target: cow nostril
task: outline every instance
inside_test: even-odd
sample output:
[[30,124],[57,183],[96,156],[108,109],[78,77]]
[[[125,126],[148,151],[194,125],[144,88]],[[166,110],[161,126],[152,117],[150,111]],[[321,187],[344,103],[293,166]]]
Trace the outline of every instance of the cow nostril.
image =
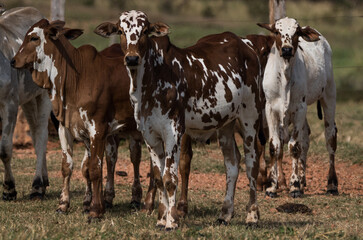
[[11,66],[14,67],[15,67],[15,63],[16,63],[15,59],[12,59],[10,63]]
[[292,56],[292,48],[290,47],[283,47],[282,50],[282,56]]
[[137,66],[139,62],[139,56],[126,56],[126,58],[125,58],[127,66]]

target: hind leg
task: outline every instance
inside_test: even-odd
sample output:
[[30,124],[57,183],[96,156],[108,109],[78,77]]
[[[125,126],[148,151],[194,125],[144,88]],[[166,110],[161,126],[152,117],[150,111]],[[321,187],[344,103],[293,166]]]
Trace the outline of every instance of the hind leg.
[[132,187],[132,196],[131,205],[136,208],[139,209],[141,205],[142,195],[142,189],[140,181],[140,172],[141,152],[141,140],[137,138],[130,137],[129,140],[129,145],[131,161],[133,165],[134,173],[134,179]]
[[339,194],[338,189],[338,180],[335,169],[335,154],[337,147],[337,132],[338,132],[335,121],[335,96],[328,96],[327,94],[321,102],[323,108],[324,114],[325,137],[326,141],[326,147],[328,151],[329,155],[329,168],[328,177],[327,192],[328,194],[337,195]]
[[46,92],[40,95],[28,102],[22,105],[23,112],[29,124],[31,136],[37,157],[36,170],[32,186],[32,189],[30,197],[33,198],[41,198],[45,195],[46,188],[49,184],[47,169],[46,164],[46,150],[48,138],[48,119],[50,114],[51,108],[51,104],[48,97]]
[[179,170],[181,177],[181,195],[177,205],[177,209],[179,217],[184,217],[188,212],[188,188],[191,160],[193,155],[192,148],[192,144],[191,146],[192,141],[190,136],[186,134],[184,134],[182,138],[181,149],[180,161],[179,166]]
[[218,222],[226,224],[229,223],[233,216],[234,212],[234,200],[236,184],[238,178],[239,170],[239,165],[241,157],[237,146],[235,141],[234,134],[234,122],[233,122],[218,131],[218,136],[221,149],[224,157],[224,161],[226,173],[226,192],[225,197],[220,215],[219,214]]
[[115,135],[111,135],[107,137],[106,142],[105,150],[106,155],[107,173],[107,177],[105,189],[104,193],[105,207],[110,209],[113,205],[113,200],[115,196],[114,183],[114,177],[115,167],[117,160],[117,151],[119,142],[119,138]]

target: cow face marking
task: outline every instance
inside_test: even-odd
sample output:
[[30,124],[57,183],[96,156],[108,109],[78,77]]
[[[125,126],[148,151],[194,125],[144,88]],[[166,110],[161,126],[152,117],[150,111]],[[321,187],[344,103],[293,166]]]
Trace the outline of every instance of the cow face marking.
[[275,24],[257,24],[261,27],[265,28],[275,34],[276,46],[280,54],[280,56],[289,61],[295,54],[298,48],[299,37],[301,37],[307,41],[315,41],[319,40],[320,33],[309,27],[305,27],[301,28],[296,20],[291,18],[286,17],[276,21]]

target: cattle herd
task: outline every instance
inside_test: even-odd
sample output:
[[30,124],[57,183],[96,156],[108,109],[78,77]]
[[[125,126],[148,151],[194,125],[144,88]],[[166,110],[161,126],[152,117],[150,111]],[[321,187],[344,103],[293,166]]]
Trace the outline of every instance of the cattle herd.
[[[331,49],[326,39],[315,28],[301,27],[295,19],[285,18],[278,20],[273,24],[257,24],[273,33],[269,35],[251,35],[240,37],[230,32],[211,35],[200,38],[194,46],[179,49],[169,41],[169,25],[159,22],[151,23],[145,13],[133,10],[122,13],[116,23],[104,22],[95,29],[95,33],[104,37],[118,34],[121,41],[99,52],[91,44],[76,48],[69,42],[82,34],[83,30],[67,28],[64,21],[48,22],[35,8],[25,7],[5,11],[0,17],[0,37],[4,39],[0,49],[1,72],[0,111],[3,126],[0,150],[0,156],[5,166],[3,200],[16,200],[15,182],[11,170],[12,138],[18,107],[22,107],[29,123],[37,157],[36,171],[30,197],[42,198],[49,184],[46,165],[47,121],[51,109],[59,122],[59,136],[62,152],[62,165],[63,187],[57,212],[68,212],[70,204],[70,180],[73,168],[73,140],[82,141],[86,147],[82,164],[82,173],[86,180],[86,190],[83,203],[83,210],[89,213],[89,219],[102,218],[106,207],[111,207],[115,196],[114,183],[114,174],[120,138],[129,138],[130,157],[134,167],[134,182],[132,188],[132,203],[143,207],[149,212],[153,211],[156,192],[159,196],[157,226],[169,230],[177,228],[179,219],[188,213],[188,181],[192,156],[192,140],[205,142],[216,132],[223,155],[226,172],[226,192],[218,222],[228,224],[234,213],[234,198],[241,157],[234,136],[236,124],[243,139],[244,154],[250,191],[246,224],[256,224],[260,218],[257,200],[257,190],[265,188],[267,196],[276,197],[278,188],[289,189],[291,198],[302,196],[306,185],[305,174],[310,131],[306,116],[308,105],[317,103],[318,117],[324,120],[326,144],[330,159],[327,192],[334,195],[338,194],[338,183],[334,164],[337,141],[337,129],[335,123],[336,90],[332,72]],[[139,172],[142,142],[144,141],[150,154],[150,187],[143,203]],[[287,144],[292,161],[292,173],[288,188],[282,170],[283,144]],[[106,155],[107,181],[103,191],[102,170],[104,153]],[[265,168],[264,149],[269,143],[270,163],[269,172]],[[176,202],[179,167],[182,179],[181,198]]]

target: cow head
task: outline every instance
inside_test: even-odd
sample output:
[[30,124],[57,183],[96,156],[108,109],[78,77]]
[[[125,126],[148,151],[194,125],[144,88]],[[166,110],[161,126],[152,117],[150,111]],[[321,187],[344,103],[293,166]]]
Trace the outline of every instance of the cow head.
[[66,23],[62,21],[54,21],[50,23],[46,19],[42,19],[31,27],[26,34],[24,40],[17,53],[14,57],[11,62],[12,67],[17,68],[27,68],[32,71],[35,70],[40,73],[46,73],[48,78],[33,78],[35,83],[39,86],[45,88],[50,89],[53,81],[57,74],[57,71],[54,67],[54,58],[57,41],[64,35],[67,39],[74,39],[81,35],[84,31],[77,29],[62,28]]
[[309,42],[318,41],[320,34],[315,30],[309,27],[310,26],[304,27],[300,27],[297,21],[294,19],[287,17],[276,21],[275,24],[264,24],[258,23],[257,25],[270,31],[275,35],[276,42],[276,46],[280,54],[280,56],[289,61],[295,54],[297,50],[299,39],[300,36],[305,40]]
[[141,60],[144,58],[148,48],[148,39],[150,35],[157,36],[166,36],[169,32],[169,26],[163,23],[150,23],[146,14],[140,11],[130,10],[132,11],[123,12],[120,17],[118,22],[115,24],[107,22],[99,25],[94,31],[95,33],[104,37],[108,37],[115,34],[119,34],[121,47],[125,55],[124,64],[131,69],[135,69],[141,64]]

